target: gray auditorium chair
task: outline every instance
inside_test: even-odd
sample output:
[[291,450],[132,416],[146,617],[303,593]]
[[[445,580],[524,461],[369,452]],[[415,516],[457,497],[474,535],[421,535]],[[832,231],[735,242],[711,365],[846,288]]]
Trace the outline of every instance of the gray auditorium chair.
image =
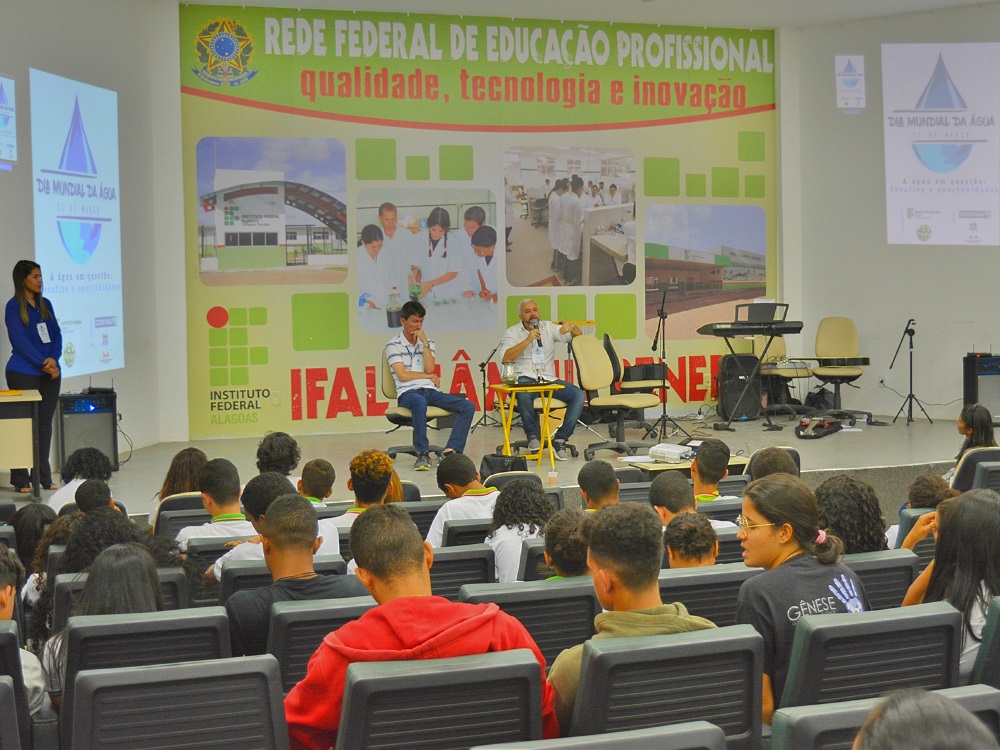
[[[77,513],[79,509],[77,504],[75,501],[71,501],[62,506],[59,510],[57,516],[62,517],[73,515]],[[119,501],[114,500],[114,503],[118,510],[127,517],[129,515],[125,505]]]
[[397,505],[408,511],[411,517],[418,529],[422,538],[426,538],[427,533],[438,511],[449,500],[445,499],[439,500],[422,500],[418,502],[402,502]]
[[407,480],[400,480],[403,492],[403,502],[421,502],[421,492],[418,486],[414,482]]
[[716,534],[719,545],[719,552],[716,561],[717,564],[733,563],[743,563],[742,551],[743,552],[740,540],[737,537],[738,528],[728,528],[716,529]]
[[203,573],[220,558],[230,551],[232,547],[227,546],[229,543],[249,539],[255,536],[243,535],[244,536],[221,537],[209,537],[193,538],[188,541],[185,556]]
[[725,733],[718,727],[704,721],[693,721],[666,727],[657,727],[581,737],[571,737],[552,740],[531,741],[477,746],[470,750],[652,750],[726,750]]
[[19,733],[19,723],[14,720],[17,716],[17,712],[13,679],[7,675],[0,675],[0,715],[6,720],[0,721],[0,750],[21,750],[22,746]]
[[16,542],[16,536],[14,528],[10,526],[4,525],[0,527],[0,544],[6,545],[8,548],[16,551],[17,547]]
[[621,484],[632,483],[639,483],[645,481],[645,476],[640,468],[633,466],[626,466],[622,467],[614,467],[614,474]]
[[708,619],[719,627],[735,625],[736,606],[740,589],[744,581],[762,572],[762,568],[749,568],[741,562],[704,567],[661,570],[659,577],[660,597],[664,603],[680,602],[684,604],[690,614]]
[[541,485],[542,481],[539,475],[530,471],[507,471],[492,474],[483,482],[485,486],[500,490],[508,483],[516,479],[526,479],[530,481],[536,482]]
[[533,538],[522,540],[521,554],[517,580],[526,582],[543,580],[551,576],[555,575],[555,571],[546,564],[544,559],[545,543],[544,538]]
[[338,527],[338,532],[339,548],[347,561],[353,559],[350,548],[350,527]]
[[38,750],[58,750],[59,744],[58,717],[50,706],[32,717],[29,712],[19,653],[20,641],[17,625],[12,621],[0,621],[0,675],[11,677],[14,695],[15,712],[2,714],[3,719],[0,724],[10,725],[16,716],[16,726],[22,748]]
[[160,511],[157,516],[154,532],[155,536],[161,536],[171,539],[175,539],[180,530],[188,526],[202,525],[211,521],[211,515],[203,509],[196,509]]
[[47,578],[51,578],[55,576],[59,561],[67,546],[54,544],[49,546],[46,564],[46,574]]
[[[238,591],[263,587],[273,584],[273,577],[264,560],[235,560],[228,562],[223,566],[219,589],[219,604],[224,605],[232,595]],[[346,573],[346,563],[341,555],[332,554],[328,555],[314,555],[313,566],[316,573],[323,575],[342,575]]]
[[979,463],[1000,461],[1000,447],[979,447],[968,449],[959,460],[951,479],[951,487],[962,493],[972,489]]
[[541,702],[541,670],[532,652],[526,648],[472,656],[396,662],[354,662],[347,670],[336,750],[361,750],[373,747],[404,747],[412,738],[419,738],[424,746],[444,750],[466,748],[481,742],[500,742],[541,739],[542,733]]
[[648,503],[649,493],[649,489],[651,485],[651,481],[636,482],[622,483],[619,490],[619,502],[625,502]]
[[326,503],[313,504],[318,519],[336,518],[344,514],[350,508],[354,505],[352,502],[340,502],[342,503],[324,504]]
[[7,524],[16,512],[17,506],[15,502],[11,500],[0,500],[0,523]]
[[[72,750],[134,750],[138,747],[189,748],[256,748],[260,750],[288,750],[289,741],[283,706],[278,665],[272,655],[233,658],[138,668],[87,670],[77,676],[76,701],[72,715]],[[151,738],[161,738],[162,744],[154,745]]]
[[443,547],[451,547],[482,543],[489,533],[492,519],[454,519],[445,521],[443,528]]
[[908,589],[918,574],[919,559],[911,550],[893,549],[874,552],[845,555],[842,562],[853,570],[861,581],[873,610],[892,609],[900,606]]
[[988,685],[1000,689],[1000,597],[993,597],[989,604],[981,641],[972,673],[971,682]]
[[603,611],[594,591],[593,583],[590,577],[562,580],[558,583],[542,581],[526,583],[520,582],[505,584],[476,584],[462,586],[458,600],[473,603],[492,602],[522,623],[534,640],[545,658],[548,668],[563,650],[578,645],[591,638],[595,634],[594,618]]
[[481,583],[494,583],[496,579],[495,557],[494,550],[488,544],[477,544],[458,547],[438,548],[434,550],[433,564],[430,571],[432,590],[434,595],[441,596],[453,601],[457,601],[461,587],[466,584]]
[[564,509],[564,493],[562,487],[547,486],[545,489],[545,494],[552,504],[554,509],[557,511]]
[[697,511],[712,520],[727,521],[734,524],[736,519],[741,514],[742,508],[742,497],[731,500],[718,499],[710,501],[697,502]]
[[728,750],[756,749],[760,747],[762,726],[763,639],[750,625],[737,626],[668,635],[627,638],[592,639],[586,642],[570,734],[574,736],[598,734],[703,720],[719,726],[725,732]]
[[348,622],[358,618],[377,604],[371,596],[336,599],[305,601],[285,601],[272,604],[267,646],[267,652],[275,656],[280,666],[282,689],[286,693],[305,676],[308,662],[326,635]]
[[[935,510],[931,508],[903,508],[899,515],[899,526],[895,546],[901,549],[901,545],[919,517]],[[936,545],[933,533],[928,533],[926,537],[917,543],[913,550],[919,559],[918,568],[918,573],[923,571],[934,557]]]
[[[51,632],[56,633],[62,630],[72,612],[73,603],[83,589],[88,578],[88,573],[70,573],[57,575],[54,580],[54,585]],[[165,610],[175,610],[188,607],[189,601],[186,575],[181,567],[157,568]]]
[[[136,614],[71,617],[67,623],[65,634],[66,670],[60,715],[66,717],[75,716],[74,704],[79,697],[77,676],[88,670],[117,670],[128,667],[139,667],[226,658],[231,657],[231,648],[228,618],[223,607],[204,608]],[[59,723],[63,747],[69,747],[74,727],[70,722],[64,721]],[[134,706],[130,698],[127,705]]]
[[[724,477],[718,484],[717,489],[721,496],[725,496],[729,495],[741,497],[744,489],[752,480],[749,474],[741,474]],[[734,520],[732,519],[722,519],[725,520]]]
[[[779,709],[773,714],[772,727],[771,750],[833,750],[841,748],[850,748],[857,733],[881,698],[870,698],[819,706],[807,706]],[[996,736],[1000,731],[1000,691],[984,685],[972,685],[933,691],[954,701],[978,717]]]
[[985,488],[1000,492],[1000,462],[996,461],[989,461],[977,464],[972,487],[974,489]]
[[824,704],[883,695],[889,691],[908,688],[939,689],[957,686],[962,637],[961,614],[945,601],[897,609],[849,614],[804,615],[796,623],[791,656],[783,693],[777,705],[783,707]]

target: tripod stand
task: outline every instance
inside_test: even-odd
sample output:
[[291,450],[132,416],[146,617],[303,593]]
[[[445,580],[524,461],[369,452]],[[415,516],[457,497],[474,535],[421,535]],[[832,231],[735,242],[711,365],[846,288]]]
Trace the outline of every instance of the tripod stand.
[[920,410],[932,425],[933,423],[922,404],[913,392],[913,343],[915,320],[909,318],[889,368],[891,370],[897,358],[904,339],[909,336],[908,350],[909,354],[909,391],[893,421],[894,424],[905,408],[907,412],[907,425],[914,421],[913,412],[913,404],[916,403]]
[[667,436],[667,423],[671,424],[673,428],[670,432],[670,436],[679,431],[684,434],[689,440],[692,436],[686,431],[672,418],[667,414],[666,395],[668,388],[667,384],[666,345],[666,331],[665,322],[668,317],[665,308],[666,289],[664,289],[660,307],[658,311],[658,325],[651,351],[656,352],[658,344],[661,364],[661,383],[659,388],[661,400],[661,415],[653,425],[647,430],[646,437],[653,436],[661,443]]
[[476,422],[471,425],[470,432],[474,432],[477,426],[501,426],[500,422],[489,414],[486,408],[487,399],[489,393],[487,375],[487,370],[488,364],[499,348],[501,341],[492,351],[485,361],[480,362],[478,366],[481,371],[482,377],[483,401],[483,412],[480,418]]

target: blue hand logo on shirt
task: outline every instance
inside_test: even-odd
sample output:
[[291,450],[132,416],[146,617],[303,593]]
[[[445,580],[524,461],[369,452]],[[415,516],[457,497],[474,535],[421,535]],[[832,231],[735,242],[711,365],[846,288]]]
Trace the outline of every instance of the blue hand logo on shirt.
[[849,613],[856,613],[863,612],[864,608],[859,596],[854,582],[843,574],[838,578],[834,578],[832,584],[828,586],[829,589],[839,601],[845,605]]

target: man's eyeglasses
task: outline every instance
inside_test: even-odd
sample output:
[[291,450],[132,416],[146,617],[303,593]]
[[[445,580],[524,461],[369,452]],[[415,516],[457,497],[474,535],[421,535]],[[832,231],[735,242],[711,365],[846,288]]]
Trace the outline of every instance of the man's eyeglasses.
[[746,532],[751,529],[768,526],[773,526],[777,524],[773,523],[750,524],[747,519],[739,515],[736,519],[736,523],[740,530]]

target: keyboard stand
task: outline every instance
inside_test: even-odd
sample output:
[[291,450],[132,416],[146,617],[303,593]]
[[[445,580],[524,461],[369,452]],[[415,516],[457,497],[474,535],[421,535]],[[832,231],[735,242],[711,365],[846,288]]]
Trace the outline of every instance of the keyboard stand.
[[[763,350],[746,381],[737,403],[742,403],[754,379],[759,378],[762,362],[766,360],[766,354],[777,334],[773,333],[768,335]],[[735,414],[731,413],[725,422],[717,422],[713,424],[713,430],[736,432],[731,426]],[[783,427],[772,422],[766,408],[760,407],[764,414],[766,426],[763,431],[781,431]],[[748,375],[743,371],[740,360],[731,344],[731,336],[723,336],[728,349],[732,353],[737,364],[740,368],[741,375]],[[720,400],[723,395],[719,393]]]

